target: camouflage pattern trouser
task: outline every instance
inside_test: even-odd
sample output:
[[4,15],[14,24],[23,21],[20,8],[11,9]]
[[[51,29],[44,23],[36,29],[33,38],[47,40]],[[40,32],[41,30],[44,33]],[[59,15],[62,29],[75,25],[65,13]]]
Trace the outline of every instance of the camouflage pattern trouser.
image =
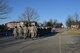
[[27,36],[27,33],[22,34],[24,35],[24,40]]
[[14,38],[17,38],[18,36],[18,34],[16,33],[14,33]]
[[37,32],[31,32],[30,35],[31,33],[31,38],[36,38],[37,34]]
[[18,33],[20,39],[22,37],[22,33]]
[[29,33],[31,34],[31,38],[35,38],[35,36],[34,32]]

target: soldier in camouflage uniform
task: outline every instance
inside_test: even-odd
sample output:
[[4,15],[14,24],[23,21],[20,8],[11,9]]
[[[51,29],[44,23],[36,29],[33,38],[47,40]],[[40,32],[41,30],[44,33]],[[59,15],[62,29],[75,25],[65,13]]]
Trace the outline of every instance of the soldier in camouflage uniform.
[[23,32],[24,40],[28,35],[28,28],[25,26],[23,26]]
[[37,31],[38,33],[37,28],[36,26],[33,26],[34,30],[34,37],[38,36],[37,35]]
[[22,36],[22,27],[20,25],[18,28],[18,33],[20,39]]
[[32,25],[33,26],[29,27],[29,34],[30,34],[32,39],[34,39],[36,37],[37,33],[37,28],[36,27]]
[[14,38],[16,39],[18,36],[17,27],[15,27],[13,31]]

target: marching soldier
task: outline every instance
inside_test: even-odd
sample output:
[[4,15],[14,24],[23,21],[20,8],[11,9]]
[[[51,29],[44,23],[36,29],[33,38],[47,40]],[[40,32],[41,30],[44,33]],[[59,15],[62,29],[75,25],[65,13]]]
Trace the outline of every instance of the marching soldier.
[[37,31],[38,33],[37,27],[33,25],[34,31],[34,37],[38,36],[37,35]]
[[29,37],[31,35],[32,40],[34,36],[34,33],[33,26],[29,26],[28,28],[29,32]]
[[25,26],[23,26],[23,33],[24,39],[27,37],[28,33],[28,28]]
[[22,36],[22,27],[20,25],[18,28],[18,33],[20,39]]
[[29,38],[31,34],[31,28],[30,30],[31,26],[29,24],[28,29],[28,34]]
[[30,28],[29,26],[29,32],[31,36],[32,40],[33,39],[36,37],[37,33],[37,29],[33,24]]
[[13,31],[14,38],[16,39],[18,37],[17,28],[16,26]]

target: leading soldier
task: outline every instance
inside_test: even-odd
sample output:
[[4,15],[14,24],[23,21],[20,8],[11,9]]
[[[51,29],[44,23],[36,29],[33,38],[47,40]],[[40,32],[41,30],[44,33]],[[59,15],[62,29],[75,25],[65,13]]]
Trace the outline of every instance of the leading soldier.
[[34,37],[38,36],[37,35],[37,31],[38,32],[37,28],[34,24],[33,26],[34,30]]
[[30,34],[32,39],[34,39],[36,37],[37,33],[37,28],[33,25],[32,24],[29,28],[29,34]]

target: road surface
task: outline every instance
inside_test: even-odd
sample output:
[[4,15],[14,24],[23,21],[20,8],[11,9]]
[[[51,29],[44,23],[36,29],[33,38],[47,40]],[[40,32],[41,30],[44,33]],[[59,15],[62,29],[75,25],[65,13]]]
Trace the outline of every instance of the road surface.
[[57,34],[53,36],[46,37],[42,38],[36,38],[35,40],[29,39],[23,40],[25,39],[18,39],[16,40],[11,37],[9,38],[4,38],[0,39],[0,53],[80,53],[80,42],[79,44],[80,38],[79,39],[80,36],[74,36],[76,37],[69,35],[64,35],[60,33],[58,34]]

